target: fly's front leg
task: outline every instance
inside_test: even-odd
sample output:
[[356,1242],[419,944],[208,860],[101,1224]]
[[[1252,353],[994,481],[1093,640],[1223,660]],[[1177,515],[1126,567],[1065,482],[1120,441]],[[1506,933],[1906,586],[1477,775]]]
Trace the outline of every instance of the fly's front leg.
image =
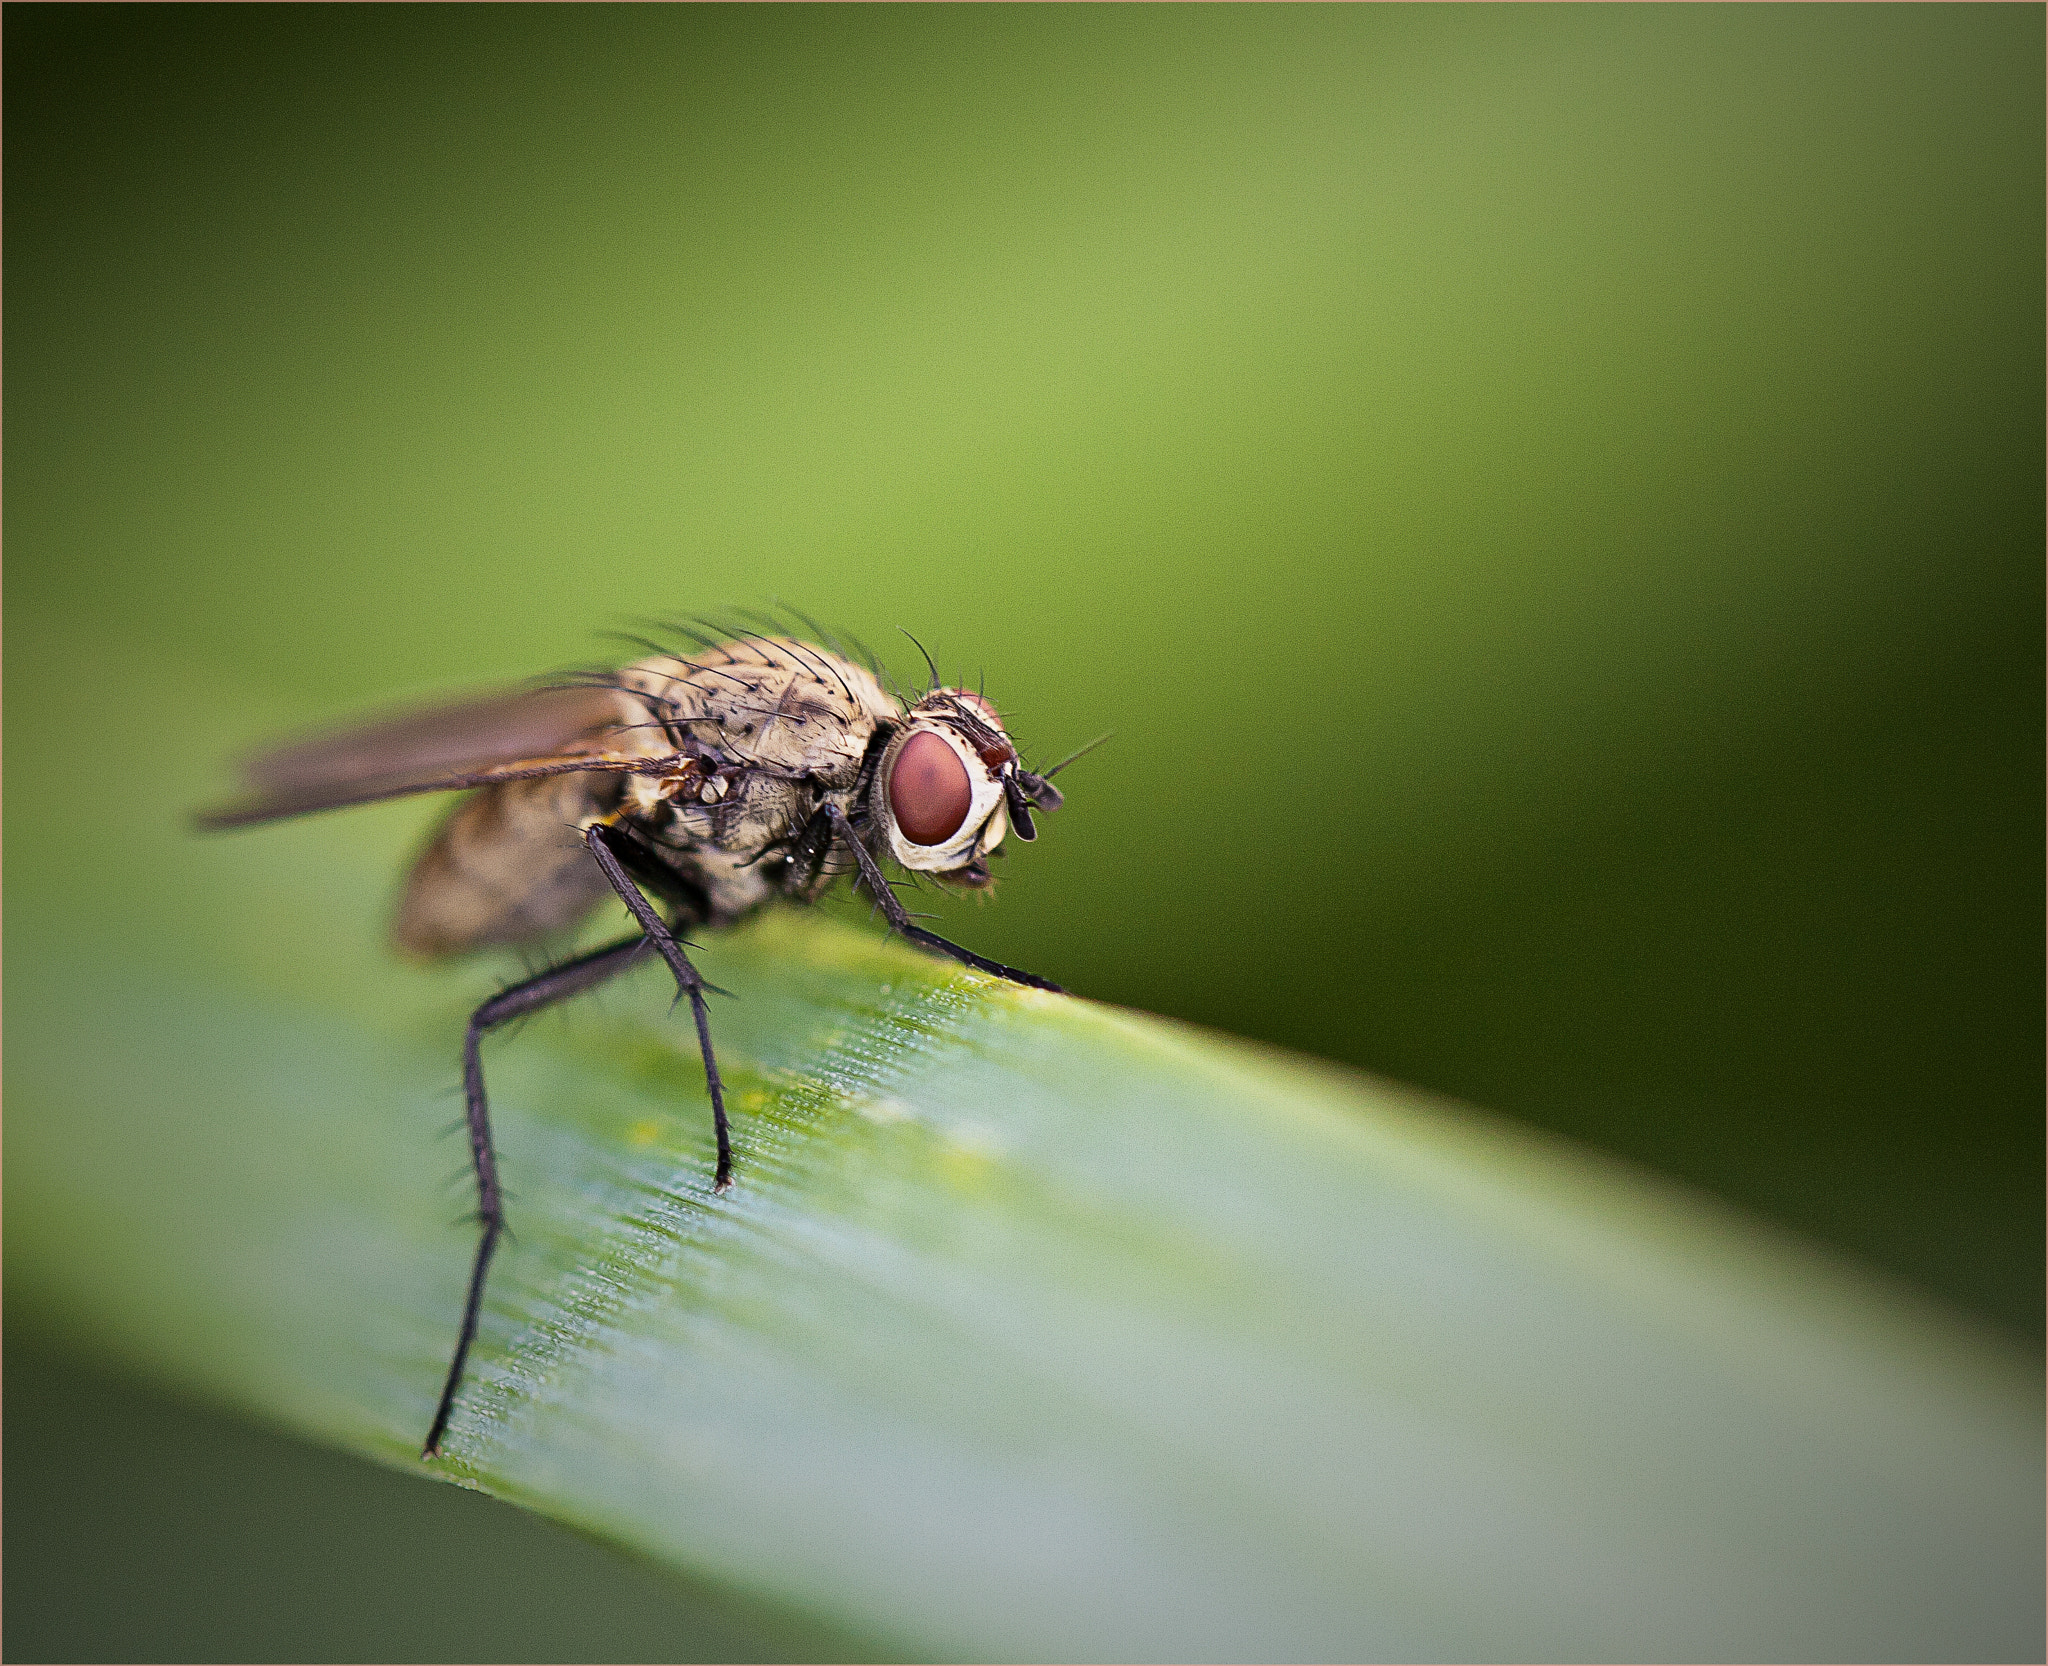
[[625,969],[648,948],[646,938],[637,936],[567,962],[503,991],[477,1008],[470,1018],[465,1038],[463,1080],[472,1159],[477,1179],[481,1235],[471,1273],[462,1322],[448,1373],[422,1453],[423,1458],[435,1456],[446,1429],[478,1326],[488,1268],[504,1226],[503,1201],[489,1119],[479,1046],[484,1035],[508,1022],[585,991]]
[[717,1151],[714,1190],[725,1191],[732,1185],[732,1156],[727,1115],[710,1033],[704,982],[667,925],[643,895],[613,845],[625,838],[603,823],[591,825],[582,835],[587,849],[642,930],[647,941],[669,966],[679,990],[691,1003],[713,1112]]
[[951,957],[978,970],[1023,985],[1055,993],[1066,993],[1059,986],[1029,973],[994,962],[916,925],[884,878],[874,858],[855,833],[844,811],[834,805],[826,806],[836,833],[850,848],[859,867],[861,881],[878,904],[891,928],[908,939]]

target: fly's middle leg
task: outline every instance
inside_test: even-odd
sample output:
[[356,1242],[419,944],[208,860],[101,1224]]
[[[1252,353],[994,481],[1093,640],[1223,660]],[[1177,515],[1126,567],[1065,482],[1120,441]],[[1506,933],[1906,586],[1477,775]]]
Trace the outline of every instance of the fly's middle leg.
[[781,887],[786,893],[808,901],[816,895],[835,836],[830,814],[821,808],[807,820],[790,849],[788,874]]
[[713,1111],[717,1151],[714,1189],[721,1192],[731,1188],[733,1163],[727,1114],[710,1032],[705,983],[669,927],[645,897],[622,858],[639,859],[627,836],[600,822],[586,829],[583,836],[586,847],[643,932],[647,941],[671,969],[680,994],[690,1000]]

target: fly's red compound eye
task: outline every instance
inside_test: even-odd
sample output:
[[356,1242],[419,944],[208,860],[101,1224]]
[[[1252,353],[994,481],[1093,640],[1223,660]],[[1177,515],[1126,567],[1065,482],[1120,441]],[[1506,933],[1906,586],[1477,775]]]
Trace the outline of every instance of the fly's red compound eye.
[[895,756],[887,788],[889,807],[904,837],[919,846],[937,846],[952,838],[964,823],[972,803],[972,789],[967,770],[957,753],[939,735],[925,729],[912,735]]

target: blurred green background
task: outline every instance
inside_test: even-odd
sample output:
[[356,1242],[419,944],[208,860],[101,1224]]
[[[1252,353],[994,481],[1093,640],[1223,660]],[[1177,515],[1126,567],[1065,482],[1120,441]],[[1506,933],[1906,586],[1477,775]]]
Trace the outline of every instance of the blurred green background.
[[[15,899],[38,895],[37,843],[99,842],[138,939],[170,912],[119,838],[121,751],[179,747],[177,689],[228,691],[250,711],[247,739],[408,694],[508,680],[603,655],[594,633],[640,616],[789,600],[915,665],[899,624],[988,689],[1041,760],[1113,727],[1037,845],[1011,855],[997,905],[946,904],[951,935],[1083,991],[1342,1060],[1489,1106],[1690,1181],[2032,1340],[2042,1332],[2043,13],[2032,7],[235,8],[15,6],[5,12],[8,815]],[[687,1594],[504,1509],[245,1434],[112,1377],[21,1287],[10,1288],[6,1653],[12,1658],[480,1658],[496,1636],[527,1659],[805,1651],[762,1616],[721,1617]],[[464,1567],[540,1567],[558,1611],[535,1618]],[[232,1548],[301,1543],[313,1578]],[[13,934],[10,974],[36,977],[35,921]],[[389,1568],[435,1511],[409,1583]]]

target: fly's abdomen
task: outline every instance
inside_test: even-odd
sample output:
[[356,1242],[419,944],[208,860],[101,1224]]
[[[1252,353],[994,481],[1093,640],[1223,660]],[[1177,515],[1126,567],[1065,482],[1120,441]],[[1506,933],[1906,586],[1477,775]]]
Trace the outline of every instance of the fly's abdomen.
[[579,838],[579,829],[603,810],[599,797],[616,793],[616,784],[579,774],[489,786],[459,803],[416,862],[408,878],[392,932],[397,945],[414,954],[439,957],[487,945],[523,943],[576,925],[610,890]]

